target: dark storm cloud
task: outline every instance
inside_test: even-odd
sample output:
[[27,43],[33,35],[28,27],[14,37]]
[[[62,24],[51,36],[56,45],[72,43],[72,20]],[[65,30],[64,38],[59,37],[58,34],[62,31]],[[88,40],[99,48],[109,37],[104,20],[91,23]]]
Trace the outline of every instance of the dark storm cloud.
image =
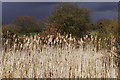
[[43,17],[49,16],[52,10],[54,5],[57,4],[59,3],[57,3],[53,2],[55,3],[52,3],[48,2],[50,3],[44,2],[46,3],[41,2],[43,3],[39,2],[40,3],[36,2],[17,2],[19,3],[11,2],[12,3],[9,2],[7,3],[3,3],[3,8],[2,6],[3,10],[3,22],[8,23],[10,23],[15,17],[20,16],[33,16],[38,19],[41,18],[45,18]]
[[112,3],[114,2],[88,2],[84,3],[79,3],[80,8],[81,7],[85,7],[88,8],[91,12],[92,23],[94,23],[100,19],[111,19],[116,16],[117,16],[118,12],[117,10],[118,8],[118,3],[116,2]]
[[89,9],[90,9],[90,10],[95,12],[95,11],[97,12],[100,11],[98,12],[103,11],[110,11],[114,8],[117,8],[118,3],[116,2],[112,3],[114,2],[87,2],[85,3],[79,3],[80,8],[81,7],[85,7]]
[[11,8],[20,7],[32,8],[36,7],[45,6],[49,6],[57,4],[59,2],[3,2],[3,7],[7,6]]
[[[43,18],[49,16],[52,10],[53,10],[53,6],[57,4],[59,4],[59,2],[55,3],[57,2],[3,2],[3,12],[2,10],[3,14],[3,23],[7,23],[7,24],[12,22],[12,20],[18,16],[33,16],[39,20],[41,18]],[[103,18],[110,19],[115,15],[112,15],[113,6],[117,7],[117,3],[107,2],[80,2],[78,3],[80,7],[85,7],[89,9],[90,9],[91,13],[92,22],[94,23],[95,22],[99,19]]]

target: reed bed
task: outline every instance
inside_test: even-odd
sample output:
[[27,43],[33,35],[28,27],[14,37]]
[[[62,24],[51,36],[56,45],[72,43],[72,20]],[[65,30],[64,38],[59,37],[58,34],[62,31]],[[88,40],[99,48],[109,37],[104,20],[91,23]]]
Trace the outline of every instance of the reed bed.
[[0,78],[117,78],[119,74],[117,73],[119,72],[118,65],[118,57],[117,53],[115,53],[116,48],[115,45],[115,39],[113,36],[111,39],[110,45],[108,45],[107,40],[107,38],[103,40],[106,40],[104,44],[106,44],[106,46],[110,47],[109,50],[105,46],[101,46],[101,42],[103,45],[103,43],[100,38],[97,41],[97,36],[90,36],[86,35],[86,37],[82,38],[76,38],[66,34],[67,35],[60,35],[59,33],[56,35],[47,35],[46,37],[42,37],[38,34],[39,35],[29,36],[19,37],[15,37],[16,35],[13,36],[13,43],[11,43],[9,39],[3,39],[3,43],[2,52],[0,58]]

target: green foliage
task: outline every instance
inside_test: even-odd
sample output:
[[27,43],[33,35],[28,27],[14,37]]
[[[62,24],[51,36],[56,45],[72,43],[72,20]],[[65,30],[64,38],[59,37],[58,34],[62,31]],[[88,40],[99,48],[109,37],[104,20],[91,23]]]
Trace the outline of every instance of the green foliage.
[[28,36],[32,35],[33,36],[39,33],[18,33],[17,35],[22,37],[23,36],[25,35]]
[[99,33],[98,35],[102,38],[102,37],[106,38],[104,37],[111,37],[111,35],[115,36],[116,38],[117,36],[118,31],[117,33],[118,30],[117,29],[118,25],[116,20],[112,20],[102,19],[98,21],[97,21],[95,25],[96,29]]
[[[116,37],[116,41],[119,42],[118,37],[118,23],[116,19],[109,20],[107,19],[102,19],[98,21],[97,21],[95,25],[96,29],[97,32],[98,30],[98,39],[101,39],[101,44],[104,49],[106,46],[105,44],[106,44],[108,45],[107,49],[108,47],[110,49],[111,46],[108,46],[111,45],[111,40],[113,37],[113,35],[115,39]],[[118,44],[115,44],[115,46],[118,46]],[[107,39],[107,40],[104,39],[108,38]]]
[[[21,29],[17,26],[16,25],[2,25],[2,32],[3,34],[2,34],[2,37],[4,42],[4,39],[6,40],[7,38],[10,41],[10,44],[13,44],[15,37],[17,37],[17,34],[20,32]],[[14,36],[15,34],[16,36]],[[14,37],[13,37],[14,36]]]
[[79,6],[75,3],[76,4],[66,3],[63,3],[59,4],[55,6],[53,11],[50,17],[49,18],[49,22],[53,23],[58,30],[61,30],[62,35],[64,32],[69,34],[70,33],[75,36],[82,36],[87,33],[88,28],[89,30],[90,22],[90,16],[89,18],[90,11],[88,9],[84,8],[79,8]]
[[[20,32],[21,30],[22,29],[15,25],[4,25],[2,26],[3,38],[12,38],[14,34],[16,34]],[[9,33],[8,34],[8,32],[9,32]]]
[[92,31],[87,35],[97,35],[98,33],[99,32],[92,30],[94,31]]

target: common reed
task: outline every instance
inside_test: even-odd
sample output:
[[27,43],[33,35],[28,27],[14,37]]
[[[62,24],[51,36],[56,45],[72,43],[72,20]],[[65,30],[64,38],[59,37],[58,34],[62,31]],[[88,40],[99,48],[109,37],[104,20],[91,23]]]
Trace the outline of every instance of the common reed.
[[108,39],[106,38],[102,41],[95,36],[89,36],[87,35],[83,38],[76,38],[71,35],[65,34],[67,35],[62,35],[58,32],[57,35],[49,35],[45,37],[42,37],[38,34],[33,36],[15,37],[16,35],[13,36],[13,42],[12,42],[8,39],[3,39],[3,45],[2,52],[0,58],[0,78],[117,78],[119,74],[118,75],[119,70],[118,65],[118,57],[119,57],[115,51],[116,51],[115,42],[115,38],[112,36],[109,44],[107,41]]

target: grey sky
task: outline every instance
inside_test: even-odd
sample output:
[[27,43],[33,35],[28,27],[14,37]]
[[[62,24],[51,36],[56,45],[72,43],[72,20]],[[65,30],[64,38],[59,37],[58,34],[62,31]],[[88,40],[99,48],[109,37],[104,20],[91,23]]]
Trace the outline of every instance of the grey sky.
[[[11,23],[14,18],[18,16],[33,16],[37,19],[39,20],[40,19],[46,17],[48,17],[53,9],[53,6],[59,3],[60,2],[3,2],[3,12],[2,10],[3,16],[2,14],[3,18],[3,23],[9,24],[10,23]],[[90,15],[92,20],[92,23],[95,23],[97,20],[102,19],[112,19],[115,15],[116,14],[117,16],[117,10],[113,15],[113,5],[114,5],[116,10],[117,6],[117,3],[109,2],[80,2],[78,3],[79,7],[85,7],[89,9],[90,9],[91,13]]]

